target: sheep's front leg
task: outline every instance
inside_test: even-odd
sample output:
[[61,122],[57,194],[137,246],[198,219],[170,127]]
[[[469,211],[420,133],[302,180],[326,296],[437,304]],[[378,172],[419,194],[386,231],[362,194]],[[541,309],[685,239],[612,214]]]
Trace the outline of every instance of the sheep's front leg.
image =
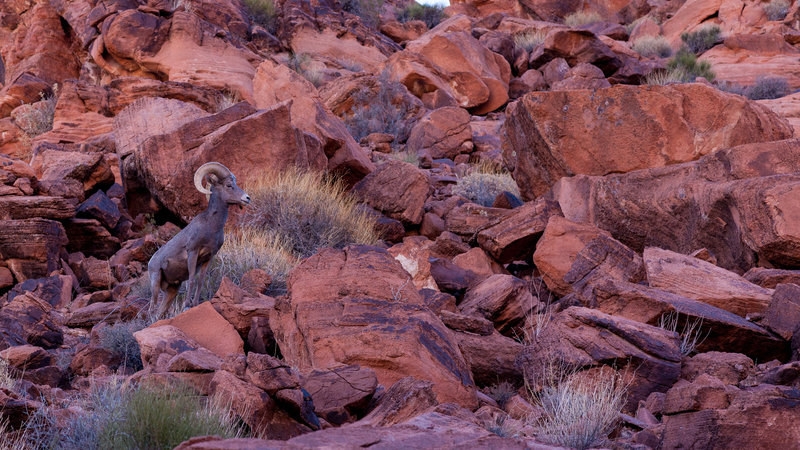
[[195,249],[195,251],[189,251],[187,257],[187,261],[189,277],[188,277],[186,293],[185,302],[189,302],[189,306],[192,307],[191,303],[192,295],[196,280],[197,263],[198,257],[198,253]]
[[195,306],[199,304],[199,297],[209,264],[210,264],[210,260],[201,265],[195,279],[195,285],[196,285],[191,305]]

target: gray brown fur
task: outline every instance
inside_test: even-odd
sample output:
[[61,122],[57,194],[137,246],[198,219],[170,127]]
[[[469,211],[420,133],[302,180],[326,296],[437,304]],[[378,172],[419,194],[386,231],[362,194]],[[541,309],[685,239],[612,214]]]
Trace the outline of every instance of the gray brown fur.
[[[207,209],[195,217],[188,225],[157,251],[151,258],[148,265],[152,295],[151,309],[157,304],[161,291],[166,295],[158,310],[158,318],[163,317],[174,300],[183,281],[188,280],[186,295],[190,306],[198,304],[200,289],[209,264],[224,243],[224,229],[228,215],[228,208],[232,205],[249,205],[250,198],[236,183],[236,178],[228,169],[218,163],[206,163],[195,173],[195,185],[201,192],[210,193],[209,203]],[[208,183],[207,187],[203,186],[203,181]]]

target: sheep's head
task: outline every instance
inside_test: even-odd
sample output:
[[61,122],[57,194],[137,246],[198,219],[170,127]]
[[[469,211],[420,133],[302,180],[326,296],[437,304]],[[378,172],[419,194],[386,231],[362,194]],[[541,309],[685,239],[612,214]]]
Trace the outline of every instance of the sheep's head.
[[245,193],[236,183],[236,178],[228,168],[217,162],[204,163],[195,173],[194,178],[195,187],[202,193],[209,195],[216,191],[223,201],[230,205],[238,205],[241,207],[250,203],[250,196]]

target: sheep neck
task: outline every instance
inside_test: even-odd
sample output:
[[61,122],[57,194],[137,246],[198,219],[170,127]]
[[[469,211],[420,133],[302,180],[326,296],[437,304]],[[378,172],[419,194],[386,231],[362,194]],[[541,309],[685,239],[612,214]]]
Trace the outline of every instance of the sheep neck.
[[210,225],[220,229],[223,228],[226,222],[228,214],[228,205],[221,197],[217,191],[212,190],[212,193],[209,202],[209,204],[205,212]]

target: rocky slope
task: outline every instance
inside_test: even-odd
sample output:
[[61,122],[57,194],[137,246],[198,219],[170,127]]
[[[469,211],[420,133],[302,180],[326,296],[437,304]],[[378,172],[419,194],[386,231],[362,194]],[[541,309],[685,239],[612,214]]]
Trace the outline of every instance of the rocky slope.
[[[43,411],[52,412],[54,429],[83,413],[76,400],[95,384],[121,377],[126,383],[179,382],[209,397],[221,395],[254,436],[232,440],[199,435],[179,445],[180,449],[354,447],[469,448],[544,448],[579,445],[548,432],[548,390],[572,385],[573,393],[617,379],[625,393],[595,444],[615,448],[795,448],[800,440],[800,142],[795,89],[799,88],[800,5],[796,2],[741,0],[452,1],[438,24],[403,17],[407,2],[363,2],[276,0],[268,19],[240,0],[6,0],[0,8],[0,357],[15,382],[0,386],[0,414],[10,436]],[[164,320],[142,324],[134,334],[141,367],[134,367],[104,339],[112,329],[147,317],[146,264],[155,250],[206,207],[207,199],[193,188],[192,173],[206,161],[221,161],[241,180],[254,180],[271,171],[313,170],[336,175],[373,220],[380,243],[324,248],[295,262],[283,286],[259,268],[223,281],[208,301]],[[689,34],[719,29],[696,57],[716,74],[673,80],[677,56],[645,56],[642,38],[658,36],[674,54]],[[476,172],[511,184],[467,190],[465,181]],[[773,76],[770,98],[753,94]]]

